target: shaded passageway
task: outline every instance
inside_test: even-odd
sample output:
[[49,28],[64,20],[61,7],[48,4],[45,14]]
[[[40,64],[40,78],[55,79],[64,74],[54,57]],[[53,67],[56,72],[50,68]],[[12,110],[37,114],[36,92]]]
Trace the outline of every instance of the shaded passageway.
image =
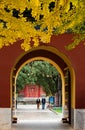
[[58,130],[56,129],[61,130],[74,130],[68,125],[70,124],[63,124],[61,120],[62,116],[62,114],[56,114],[50,110],[46,108],[44,109],[46,110],[42,110],[40,105],[40,109],[38,111],[36,105],[18,105],[18,107],[16,111],[16,116],[18,117],[18,121],[17,124],[13,124],[12,126],[12,130]]

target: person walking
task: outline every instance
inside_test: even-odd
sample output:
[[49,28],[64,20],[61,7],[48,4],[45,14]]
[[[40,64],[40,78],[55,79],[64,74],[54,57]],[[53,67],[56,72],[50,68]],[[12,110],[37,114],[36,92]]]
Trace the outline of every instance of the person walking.
[[46,109],[45,108],[46,99],[44,98],[42,98],[42,109]]
[[37,107],[37,109],[40,109],[40,101],[39,97],[36,101]]

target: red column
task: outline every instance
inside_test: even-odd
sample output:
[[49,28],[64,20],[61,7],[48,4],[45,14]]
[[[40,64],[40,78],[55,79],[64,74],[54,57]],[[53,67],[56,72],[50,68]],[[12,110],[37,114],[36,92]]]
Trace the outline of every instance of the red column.
[[24,93],[25,97],[26,97],[30,96],[28,94],[28,86],[25,86]]
[[38,97],[40,97],[40,85],[38,88]]

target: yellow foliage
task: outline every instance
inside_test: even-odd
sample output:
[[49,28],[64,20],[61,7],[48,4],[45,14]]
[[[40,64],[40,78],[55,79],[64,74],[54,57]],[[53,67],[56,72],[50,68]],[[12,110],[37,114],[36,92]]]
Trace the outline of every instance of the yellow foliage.
[[0,48],[2,48],[3,47],[2,38],[0,38]]
[[[84,24],[85,20],[85,16],[82,14],[85,14],[85,1],[81,0],[0,0],[0,48],[2,48],[4,46],[8,46],[15,43],[17,41],[18,37],[19,39],[23,39],[25,41],[21,44],[21,48],[25,50],[26,51],[30,49],[31,49],[31,39],[32,39],[34,43],[32,46],[33,47],[39,46],[40,42],[40,41],[44,43],[49,43],[52,35],[54,34],[56,35],[68,32],[69,29],[70,31],[71,29],[72,33],[77,33],[82,32],[82,36],[80,38],[82,41],[85,37],[85,29]],[[69,47],[70,49],[77,45],[79,40],[76,40],[76,44],[75,42]],[[83,28],[82,30],[80,29]]]

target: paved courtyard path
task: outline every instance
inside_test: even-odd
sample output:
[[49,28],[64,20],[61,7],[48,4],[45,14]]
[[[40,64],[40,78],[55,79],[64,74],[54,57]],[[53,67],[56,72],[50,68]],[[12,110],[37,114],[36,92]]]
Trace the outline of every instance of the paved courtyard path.
[[40,106],[40,108],[38,111],[36,105],[18,105],[18,107],[16,111],[15,112],[16,116],[18,117],[18,121],[17,124],[13,124],[12,126],[12,130],[73,130],[69,125],[64,123],[64,125],[61,120],[62,118],[62,114],[56,114],[50,110],[45,108],[45,110],[42,110]]

